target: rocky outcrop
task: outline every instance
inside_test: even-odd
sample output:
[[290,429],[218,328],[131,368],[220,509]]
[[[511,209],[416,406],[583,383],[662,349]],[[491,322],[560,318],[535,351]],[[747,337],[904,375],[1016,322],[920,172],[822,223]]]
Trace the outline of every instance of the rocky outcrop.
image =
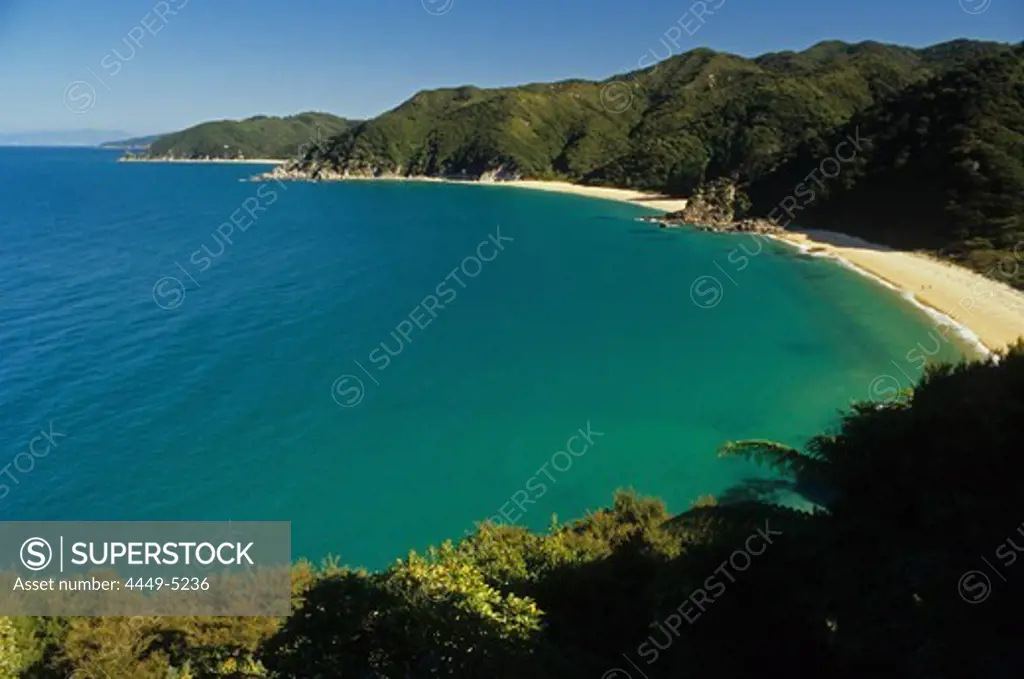
[[[170,163],[199,163],[208,162],[212,163],[223,162],[246,162],[246,157],[242,154],[234,156],[187,155],[177,156],[173,154],[165,154],[137,153],[127,152],[117,160],[120,162],[147,162]],[[269,159],[276,163],[278,159]]]
[[749,202],[745,194],[729,179],[721,178],[701,185],[688,200],[686,206],[683,210],[656,217],[647,217],[642,219],[658,224],[663,228],[688,227],[703,231],[773,233],[783,230],[769,220],[757,218],[742,218],[749,207]]
[[702,224],[711,226],[726,225],[732,224],[737,216],[737,203],[738,189],[734,183],[725,179],[720,179],[700,185],[694,193],[688,200],[686,206],[681,212],[671,213],[667,216],[690,224]]
[[466,174],[451,176],[412,175],[406,174],[401,165],[391,171],[371,166],[346,167],[340,170],[333,165],[322,161],[296,160],[276,167],[269,171],[253,177],[252,181],[339,181],[347,179],[364,179],[368,178],[389,179],[424,179],[474,181],[489,183],[516,181],[522,178],[518,172],[508,169],[503,165],[477,176]]
[[761,233],[778,233],[785,230],[770,220],[759,218],[747,218],[729,223],[703,227],[699,226],[697,228],[705,231],[728,232]]
[[770,220],[759,218],[750,218],[712,224],[704,224],[682,221],[677,217],[671,216],[679,213],[672,213],[664,216],[640,218],[644,221],[657,224],[662,228],[691,228],[699,231],[714,232],[770,233],[779,233],[785,230]]
[[502,182],[507,181],[517,181],[522,178],[519,172],[510,169],[503,165],[499,165],[496,169],[483,172],[479,177],[478,181],[486,183]]
[[[349,178],[374,177],[389,176],[388,174],[371,171],[362,172],[338,171],[329,165],[315,162],[311,163],[307,162],[292,161],[275,167],[269,171],[253,177],[253,181],[339,181]],[[392,173],[390,176],[399,176]]]
[[312,175],[306,170],[301,168],[294,162],[290,162],[285,164],[276,166],[269,171],[252,177],[252,181],[313,181]]

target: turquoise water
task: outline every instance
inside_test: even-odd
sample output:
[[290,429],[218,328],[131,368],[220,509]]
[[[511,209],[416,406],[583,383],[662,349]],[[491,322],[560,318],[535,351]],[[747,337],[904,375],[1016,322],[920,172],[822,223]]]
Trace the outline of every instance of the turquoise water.
[[[253,166],[117,164],[115,154],[94,150],[0,149],[0,467],[0,520],[291,520],[295,553],[316,558],[331,552],[349,564],[376,567],[412,549],[462,534],[477,520],[506,511],[506,519],[537,528],[607,505],[616,487],[662,496],[674,512],[765,474],[744,462],[717,459],[714,451],[725,440],[763,436],[798,444],[832,424],[851,399],[886,398],[919,374],[918,345],[933,351],[931,321],[887,290],[833,264],[775,245],[760,246],[750,238],[661,230],[634,220],[647,211],[630,205],[512,188],[388,182],[282,186],[239,181],[259,170]],[[18,456],[48,423],[64,436],[46,456]],[[569,444],[578,455],[557,454],[589,422],[592,433]],[[237,226],[221,227],[231,244],[211,234],[234,213]],[[960,351],[946,343],[935,357],[956,358]],[[490,239],[500,229],[501,251]]]

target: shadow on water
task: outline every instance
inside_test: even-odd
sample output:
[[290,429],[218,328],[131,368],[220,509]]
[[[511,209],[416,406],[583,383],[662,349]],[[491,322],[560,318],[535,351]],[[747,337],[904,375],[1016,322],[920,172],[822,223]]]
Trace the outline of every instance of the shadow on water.
[[834,494],[821,485],[802,480],[795,481],[784,479],[748,478],[725,490],[717,499],[719,504],[723,506],[754,502],[806,509],[810,506],[825,507],[834,499]]
[[748,478],[727,489],[717,498],[720,505],[729,505],[742,503],[755,502],[773,504],[780,502],[785,495],[791,494],[794,490],[794,483],[788,480],[776,479]]

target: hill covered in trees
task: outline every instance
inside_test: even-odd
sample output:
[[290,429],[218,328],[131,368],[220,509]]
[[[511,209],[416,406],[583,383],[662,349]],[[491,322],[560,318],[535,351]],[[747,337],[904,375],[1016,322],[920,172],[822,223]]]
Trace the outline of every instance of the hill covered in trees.
[[827,41],[801,52],[771,53],[752,59],[702,48],[672,57],[652,67],[598,82],[576,80],[498,89],[464,87],[421,92],[393,110],[340,134],[326,154],[310,154],[310,158],[350,172],[444,175],[476,175],[501,166],[529,177],[556,176],[576,181],[657,190],[689,191],[701,180],[736,174],[755,177],[804,140],[822,135],[891,94],[982,55],[1008,51],[1007,45],[961,41],[919,50],[870,42],[853,45]]
[[[765,214],[803,182],[818,194],[793,215],[801,226],[835,229],[898,247],[933,250],[1024,289],[1024,273],[1017,263],[1024,262],[1024,46],[1014,50],[976,58],[937,77],[907,87],[894,96],[860,112],[828,134],[804,140],[777,167],[751,181],[747,191],[755,212]],[[864,140],[856,158],[843,166],[837,179],[815,182],[806,178],[845,139],[856,137]]]
[[504,177],[546,178],[658,191],[687,196],[717,180],[738,185],[743,210],[754,217],[767,215],[834,151],[837,141],[852,136],[866,140],[851,164],[844,164],[839,178],[819,182],[810,202],[802,201],[794,224],[837,229],[900,247],[934,251],[1018,286],[1024,286],[1024,272],[998,270],[1018,246],[1013,264],[1024,259],[1020,244],[1024,235],[1024,46],[961,40],[920,49],[874,43],[823,42],[801,52],[770,53],[751,59],[704,49],[693,50],[644,69],[597,82],[579,80],[496,89],[466,87],[420,92],[394,110],[344,131],[323,148],[313,149],[288,168],[315,177],[324,172],[358,175],[432,175],[474,178],[501,169]]
[[292,158],[304,149],[328,139],[348,129],[355,122],[326,113],[308,112],[286,117],[257,116],[239,121],[230,120],[207,122],[176,132],[160,136],[151,141],[146,157],[203,158],[235,158],[239,157],[283,159]]
[[727,444],[720,454],[750,456],[783,470],[822,500],[818,511],[802,512],[759,502],[757,484],[749,484],[725,506],[708,499],[673,518],[658,501],[620,492],[612,507],[540,535],[515,527],[484,524],[465,539],[401,561],[381,572],[352,571],[330,563],[317,570],[304,563],[294,567],[294,613],[288,618],[0,618],[0,677],[150,679],[219,677],[288,679],[447,677],[499,679],[544,679],[706,676],[743,679],[768,673],[808,679],[1011,679],[1024,671],[1023,571],[1015,564],[1024,548],[1024,501],[1017,486],[1020,426],[1024,414],[1024,344],[998,361],[933,368],[912,393],[883,393],[878,400],[854,405],[838,426],[797,451],[764,441]]

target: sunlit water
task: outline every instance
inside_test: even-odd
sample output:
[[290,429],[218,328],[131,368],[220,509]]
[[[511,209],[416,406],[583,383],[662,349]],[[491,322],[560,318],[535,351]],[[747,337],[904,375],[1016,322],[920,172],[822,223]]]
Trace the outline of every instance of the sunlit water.
[[[67,149],[0,149],[0,467],[0,520],[291,520],[294,554],[317,558],[331,552],[350,564],[377,567],[413,548],[464,535],[474,521],[495,515],[537,529],[606,505],[620,486],[659,496],[678,512],[703,495],[737,498],[735,486],[766,475],[745,462],[716,458],[717,446],[728,440],[764,436],[797,445],[833,424],[850,399],[890,398],[916,378],[934,336],[929,319],[887,290],[833,264],[752,239],[655,228],[634,220],[646,210],[616,203],[512,188],[387,182],[263,185],[240,181],[261,169],[253,166],[118,164],[111,152]],[[53,423],[55,446],[27,446]],[[935,358],[956,358],[960,350],[943,342]]]

